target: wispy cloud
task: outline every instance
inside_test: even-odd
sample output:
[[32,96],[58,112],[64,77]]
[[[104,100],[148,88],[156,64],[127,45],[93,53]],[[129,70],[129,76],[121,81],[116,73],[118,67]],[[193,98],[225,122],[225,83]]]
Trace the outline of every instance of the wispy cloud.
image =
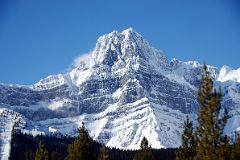
[[63,73],[68,72],[70,71],[74,68],[78,67],[84,64],[85,65],[92,65],[90,64],[94,61],[91,56],[92,56],[92,55],[94,51],[94,50],[95,49],[91,50],[88,52],[80,54],[75,58],[73,60],[71,64],[61,72],[65,72]]
[[74,59],[72,66],[74,67],[78,67],[81,63],[82,62],[88,60],[90,56],[91,52],[87,53],[85,53],[80,55]]

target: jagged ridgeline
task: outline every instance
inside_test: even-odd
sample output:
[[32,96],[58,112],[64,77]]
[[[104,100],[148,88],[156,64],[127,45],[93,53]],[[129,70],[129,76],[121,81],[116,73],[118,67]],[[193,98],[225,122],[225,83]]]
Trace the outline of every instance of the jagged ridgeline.
[[[67,134],[71,136],[76,136],[78,128],[83,120],[91,137],[96,141],[105,144],[110,147],[115,147],[123,149],[139,149],[141,141],[144,136],[148,139],[149,143],[153,148],[172,147],[178,147],[181,143],[181,137],[184,121],[187,115],[194,121],[197,115],[198,109],[198,104],[196,100],[197,91],[202,72],[203,65],[195,61],[183,62],[175,59],[170,62],[162,52],[150,46],[148,42],[139,34],[131,28],[121,32],[115,31],[102,36],[98,39],[95,47],[89,54],[79,58],[75,66],[68,72],[56,75],[51,75],[41,80],[35,84],[29,86],[0,84],[0,105],[1,109],[0,120],[2,124],[0,132],[1,138],[0,154],[7,157],[8,153],[9,141],[11,138],[11,126],[15,121],[20,121],[20,127],[23,132],[33,134],[46,134],[59,133],[63,135]],[[220,70],[213,66],[208,66],[211,77],[214,82],[214,86],[222,86],[223,98],[222,105],[228,109],[229,113],[229,118],[225,132],[229,135],[233,137],[236,130],[239,126],[240,122],[240,117],[239,113],[240,105],[240,81],[234,73],[238,73],[231,69],[225,66]]]

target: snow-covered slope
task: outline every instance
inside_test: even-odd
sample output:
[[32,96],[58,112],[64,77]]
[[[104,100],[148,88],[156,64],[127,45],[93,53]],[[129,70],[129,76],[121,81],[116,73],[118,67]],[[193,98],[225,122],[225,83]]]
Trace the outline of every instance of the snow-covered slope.
[[[197,87],[201,78],[203,65],[196,61],[191,61],[183,62],[176,59],[172,59],[170,63],[172,71],[174,75],[178,75],[181,79],[182,78],[192,85],[196,86]],[[217,68],[213,66],[207,65],[213,79],[216,79],[218,76],[219,72]]]
[[0,156],[1,160],[7,160],[9,156],[10,150],[11,134],[14,126],[15,127],[20,127],[22,128],[24,126],[25,122],[21,116],[21,115],[11,110],[0,108]]
[[236,70],[233,69],[225,65],[220,69],[218,80],[217,78],[217,80],[221,82],[230,81],[234,81],[240,83],[240,68],[239,68]]
[[[191,119],[196,119],[196,114],[198,110],[198,105],[196,101],[197,89],[201,75],[203,65],[195,61],[183,62],[175,59],[169,62],[163,53],[152,47],[147,43],[139,33],[130,28],[121,32],[114,31],[99,38],[93,51],[87,55],[78,59],[78,65],[67,73],[55,75],[51,75],[35,84],[31,86],[0,85],[0,102],[5,107],[21,114],[27,119],[27,126],[23,131],[33,133],[33,134],[59,132],[63,134],[76,135],[78,126],[84,121],[91,135],[95,140],[105,143],[109,146],[128,149],[135,149],[139,148],[142,137],[145,136],[149,141],[152,147],[156,148],[167,147],[176,147],[180,145],[183,123],[186,115],[190,115]],[[240,125],[237,124],[239,115],[240,97],[239,81],[234,78],[226,78],[231,71],[224,72],[213,66],[209,66],[209,70],[216,86],[222,86],[224,94],[223,103],[229,110],[231,116],[226,131],[230,136]]]

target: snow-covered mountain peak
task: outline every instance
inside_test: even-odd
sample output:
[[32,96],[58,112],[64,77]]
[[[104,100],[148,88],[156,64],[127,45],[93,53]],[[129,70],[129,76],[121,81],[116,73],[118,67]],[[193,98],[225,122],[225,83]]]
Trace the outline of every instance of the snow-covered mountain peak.
[[221,79],[226,76],[226,73],[227,75],[230,71],[234,70],[228,66],[224,65],[224,67],[223,65],[219,72],[220,73],[219,76],[220,80]]
[[141,70],[146,72],[150,71],[157,71],[164,70],[169,65],[167,59],[162,53],[162,52],[150,46],[150,44],[142,38],[142,36],[131,28],[129,28],[121,32],[113,31],[98,38],[95,48],[89,53],[81,56],[75,59],[77,65],[71,71],[64,74],[54,75],[49,76],[46,78],[41,80],[31,87],[38,90],[43,90],[58,87],[64,85],[70,86],[74,85],[79,86],[83,82],[89,77],[102,78],[112,75],[118,76],[129,72],[133,73],[132,70]]
[[177,58],[173,58],[170,62],[171,63],[179,63],[179,60]]
[[[168,147],[178,147],[180,143],[183,124],[185,118],[187,114],[194,119],[197,113],[198,105],[196,100],[197,90],[202,74],[203,64],[196,61],[188,61],[186,62],[174,59],[169,62],[162,52],[154,48],[138,33],[134,29],[130,28],[123,31],[114,31],[99,38],[94,49],[90,52],[75,59],[73,68],[68,72],[56,75],[51,75],[35,84],[30,87],[25,87],[18,85],[8,85],[0,84],[0,104],[4,107],[20,113],[27,119],[27,126],[26,130],[39,129],[39,132],[48,133],[53,130],[63,134],[76,135],[77,127],[84,121],[92,137],[96,140],[109,146],[127,149],[135,149],[139,148],[142,137],[148,138],[149,142],[154,148]],[[221,69],[219,75],[219,69],[213,66],[207,66],[214,81],[220,79],[218,83],[223,89],[223,106],[229,107],[228,108],[233,120],[229,122],[227,130],[232,133],[239,126],[240,118],[239,114],[240,108],[240,75],[240,69],[235,70],[225,66]],[[231,80],[223,83],[220,81]],[[0,135],[3,130],[0,129]]]
[[105,35],[101,36],[98,40],[94,51],[93,58],[95,60],[95,64],[100,65],[104,65],[114,69],[114,70],[119,67],[125,67],[138,69],[139,67],[144,65],[147,69],[152,68],[164,66],[164,67],[169,65],[167,59],[162,53],[162,52],[150,46],[150,45],[147,41],[143,39],[143,37],[132,28],[130,28],[121,32],[115,31]]
[[120,33],[124,36],[125,39],[133,39],[136,38],[134,39],[138,38],[142,39],[142,36],[131,27],[129,28],[124,30]]
[[137,32],[131,27],[128,28],[122,31],[122,34],[127,33],[132,33]]
[[228,72],[234,69],[229,66],[225,65],[224,64],[220,70],[224,70]]
[[236,69],[236,70],[231,68],[231,67],[225,65],[220,69],[219,74],[219,76],[217,80],[218,81],[223,82],[227,81],[231,81],[240,82],[240,68]]
[[198,61],[187,61],[189,62],[184,62],[187,64],[193,67],[193,68],[202,67],[202,63],[201,65]]

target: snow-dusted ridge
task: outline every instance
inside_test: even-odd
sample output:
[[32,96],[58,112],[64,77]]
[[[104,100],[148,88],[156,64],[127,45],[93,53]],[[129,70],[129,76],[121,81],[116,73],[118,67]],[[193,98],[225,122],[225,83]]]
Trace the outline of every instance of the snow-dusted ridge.
[[[198,105],[196,101],[197,89],[202,72],[203,65],[196,61],[183,62],[175,59],[170,62],[162,52],[150,46],[148,42],[138,33],[131,28],[121,32],[115,31],[100,37],[97,41],[95,48],[88,54],[78,58],[75,63],[75,67],[68,72],[56,75],[51,75],[31,86],[9,85],[0,84],[0,104],[6,108],[20,114],[26,121],[27,125],[22,131],[34,134],[42,133],[49,134],[57,132],[74,136],[82,121],[84,121],[91,136],[96,140],[106,144],[111,147],[115,147],[127,149],[139,149],[141,140],[145,136],[149,141],[151,146],[155,148],[170,147],[176,147],[180,145],[182,129],[184,120],[187,114],[195,120],[198,109]],[[225,131],[228,135],[233,135],[235,130],[239,127],[238,122],[240,122],[240,87],[238,74],[238,70],[234,70],[224,67],[220,70],[213,66],[208,66],[212,77],[215,81],[215,84],[222,86],[223,94],[223,100],[222,104],[229,109],[230,118]],[[1,129],[0,134],[3,133]]]
[[240,83],[240,68],[239,68],[235,70],[231,68],[228,66],[224,65],[220,70],[219,75],[220,76],[216,79],[221,82],[230,81],[234,81]]

